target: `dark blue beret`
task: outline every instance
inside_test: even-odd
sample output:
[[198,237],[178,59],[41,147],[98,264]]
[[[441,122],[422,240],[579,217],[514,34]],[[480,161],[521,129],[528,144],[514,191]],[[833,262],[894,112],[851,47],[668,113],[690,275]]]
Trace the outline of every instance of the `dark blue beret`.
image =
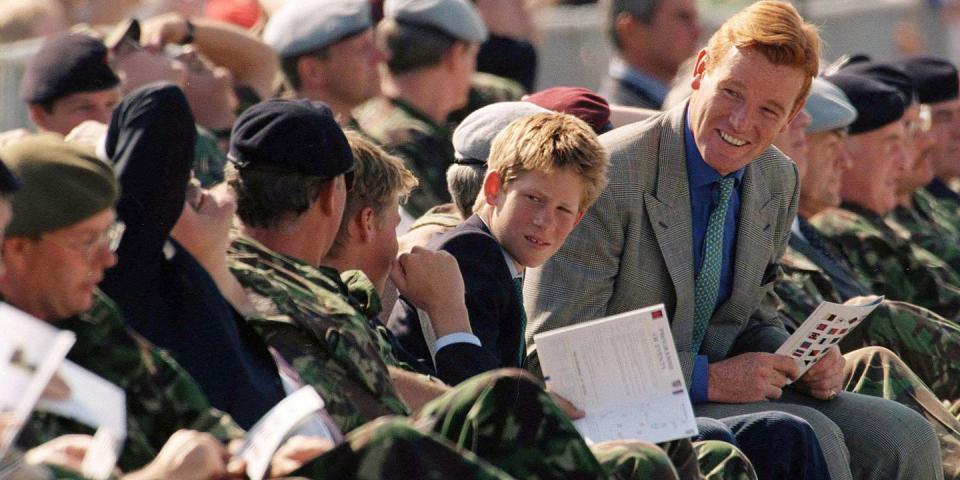
[[52,101],[74,93],[104,90],[119,85],[119,79],[110,66],[108,60],[108,51],[103,42],[89,35],[81,33],[60,33],[47,38],[40,48],[27,64],[21,86],[21,98],[28,103],[36,103]]
[[824,78],[838,87],[845,93],[851,104],[857,111],[857,118],[849,127],[850,134],[859,134],[878,129],[900,119],[904,114],[906,107],[901,92],[894,88],[884,83],[861,74],[850,73],[846,69]]
[[259,168],[300,173],[315,176],[329,178],[352,171],[355,167],[355,162],[348,142],[341,128],[337,123],[330,108],[321,102],[311,102],[307,100],[269,99],[250,107],[237,119],[231,134],[230,159],[238,168]]
[[917,90],[913,78],[899,66],[891,63],[867,61],[848,65],[841,69],[840,72],[864,75],[894,88],[901,93],[904,99],[904,104],[908,106],[918,100]]
[[920,102],[925,104],[936,103],[956,99],[960,94],[960,81],[958,81],[958,69],[950,62],[940,58],[928,56],[914,56],[902,60],[896,63],[913,78]]

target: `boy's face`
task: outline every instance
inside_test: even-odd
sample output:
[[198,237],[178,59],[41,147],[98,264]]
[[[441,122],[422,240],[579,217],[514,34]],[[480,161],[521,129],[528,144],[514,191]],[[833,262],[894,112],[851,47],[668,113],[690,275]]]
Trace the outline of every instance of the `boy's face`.
[[535,172],[523,172],[504,188],[496,171],[488,173],[483,187],[486,201],[492,208],[489,218],[489,226],[494,236],[521,267],[537,267],[545,263],[563,244],[566,238],[582,217],[583,213],[579,207],[584,188],[580,177],[573,170],[563,169],[550,174]]

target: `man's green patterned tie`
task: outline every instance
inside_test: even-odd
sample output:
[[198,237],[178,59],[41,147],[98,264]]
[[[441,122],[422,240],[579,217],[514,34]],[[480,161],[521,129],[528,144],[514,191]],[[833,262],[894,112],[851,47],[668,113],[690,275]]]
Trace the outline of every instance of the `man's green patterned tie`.
[[714,309],[717,299],[723,252],[724,225],[730,197],[735,183],[735,177],[725,177],[719,181],[720,187],[720,197],[710,216],[704,241],[703,253],[699,270],[695,282],[695,306],[692,344],[693,352],[698,352]]

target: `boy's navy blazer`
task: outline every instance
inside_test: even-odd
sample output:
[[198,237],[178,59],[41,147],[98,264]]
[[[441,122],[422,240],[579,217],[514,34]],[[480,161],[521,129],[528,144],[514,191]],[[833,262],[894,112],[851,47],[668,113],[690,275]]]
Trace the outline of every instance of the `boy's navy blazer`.
[[[473,215],[463,223],[435,239],[429,246],[432,250],[445,250],[456,258],[464,280],[466,301],[473,333],[481,340],[482,348],[466,343],[457,343],[441,349],[436,355],[436,368],[438,377],[452,385],[485,371],[503,367],[521,367],[519,353],[524,333],[521,329],[522,305],[517,299],[512,276],[501,247],[478,216]],[[430,354],[424,339],[416,309],[402,297],[391,314],[388,326],[397,336],[404,348],[416,356],[429,362]]]

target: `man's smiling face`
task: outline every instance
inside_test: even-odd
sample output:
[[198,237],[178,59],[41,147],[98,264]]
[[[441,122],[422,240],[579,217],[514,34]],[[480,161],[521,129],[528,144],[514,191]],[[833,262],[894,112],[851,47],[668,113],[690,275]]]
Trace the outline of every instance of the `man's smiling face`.
[[732,46],[724,56],[716,61],[712,69],[707,69],[708,57],[705,51],[701,51],[694,72],[692,83],[693,92],[688,107],[690,125],[696,144],[706,163],[723,175],[736,171],[751,162],[769,146],[777,134],[783,131],[802,106],[797,100],[804,84],[804,72],[798,68],[773,64],[758,51],[749,48],[739,49]]

